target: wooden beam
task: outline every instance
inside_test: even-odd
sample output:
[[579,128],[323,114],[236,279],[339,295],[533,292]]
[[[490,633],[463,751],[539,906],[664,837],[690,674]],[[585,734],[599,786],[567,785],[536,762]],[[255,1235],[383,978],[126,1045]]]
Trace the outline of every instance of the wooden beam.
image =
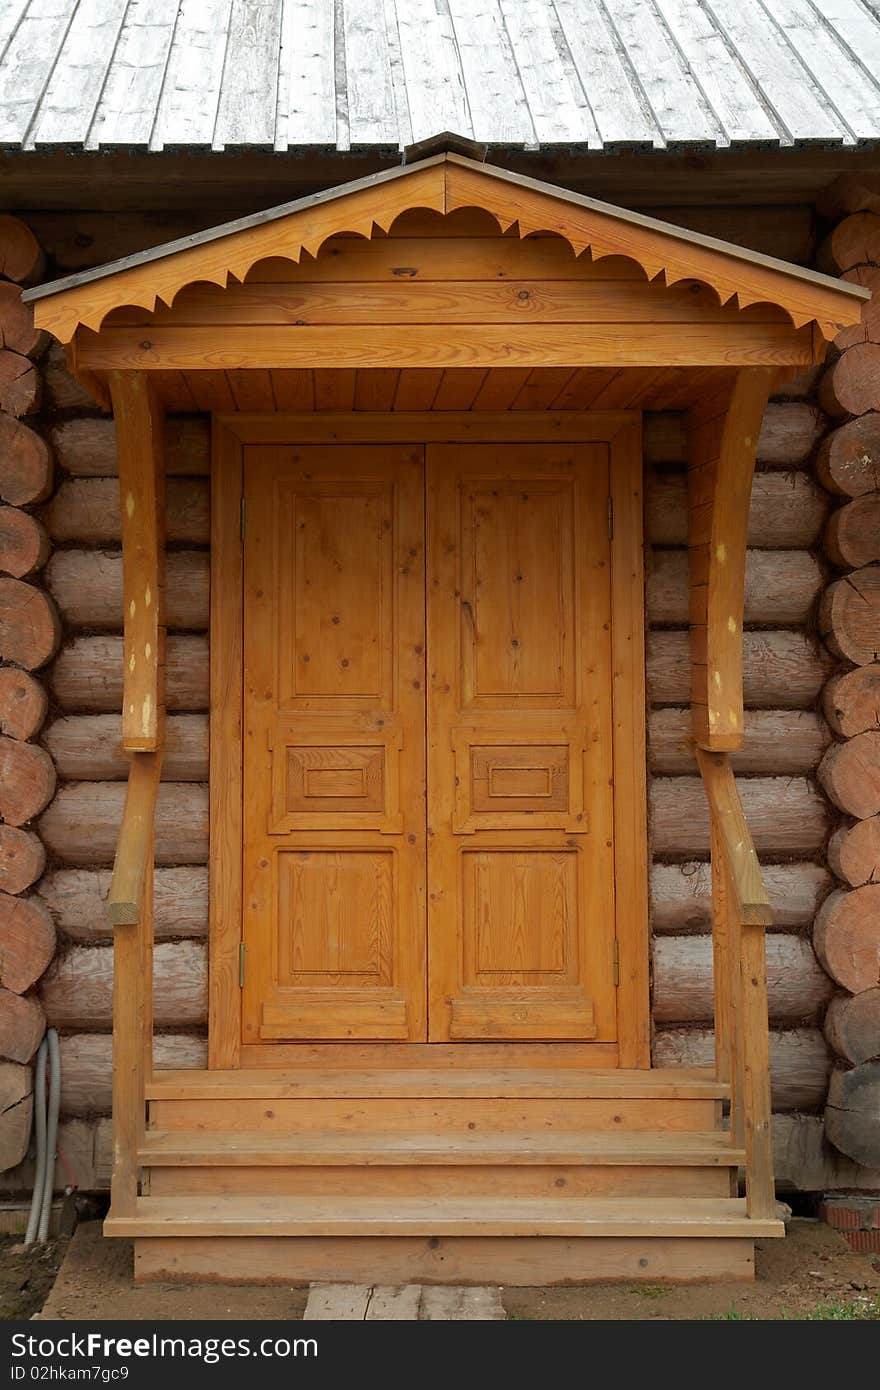
[[488,324],[352,325],[280,325],[212,327],[107,327],[99,334],[76,340],[76,370],[91,372],[125,370],[130,372],[308,368],[409,367],[449,367],[672,366],[807,365],[818,359],[810,327],[796,329],[787,323],[761,323],[746,318],[740,323],[694,323],[684,331],[676,324],[617,323],[600,325],[542,324],[515,326]]
[[122,719],[123,747],[133,751],[156,751],[160,745],[160,728],[164,703],[163,676],[164,650],[164,497],[163,412],[149,379],[142,373],[112,371],[109,380],[115,418],[119,475],[123,553],[124,621],[124,693]]
[[744,367],[720,393],[710,393],[689,414],[687,425],[689,461],[689,539],[693,733],[699,747],[720,751],[739,749],[743,739],[742,638],[747,530],[755,459],[762,418],[778,374],[766,367]]

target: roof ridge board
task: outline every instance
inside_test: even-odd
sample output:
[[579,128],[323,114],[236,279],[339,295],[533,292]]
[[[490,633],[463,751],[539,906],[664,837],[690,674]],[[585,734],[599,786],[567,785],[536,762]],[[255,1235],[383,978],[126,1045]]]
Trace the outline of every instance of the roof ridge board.
[[25,290],[22,300],[31,302],[58,294],[170,256],[344,197],[434,166],[450,164],[509,183],[631,225],[655,232],[806,283],[830,289],[858,300],[870,299],[870,290],[822,273],[688,229],[536,179],[521,173],[484,163],[447,151],[410,164],[403,164],[267,209],[84,271]]

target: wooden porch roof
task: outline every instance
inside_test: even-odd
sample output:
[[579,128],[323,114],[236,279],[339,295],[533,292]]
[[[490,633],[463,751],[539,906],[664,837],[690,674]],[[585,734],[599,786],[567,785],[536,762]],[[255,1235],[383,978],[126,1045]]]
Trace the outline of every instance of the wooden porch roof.
[[[35,322],[69,345],[80,328],[98,332],[110,312],[123,306],[139,306],[151,312],[159,305],[172,306],[180,290],[198,281],[224,286],[243,281],[258,261],[279,257],[299,265],[304,255],[315,258],[327,239],[346,232],[368,238],[387,232],[400,215],[417,207],[445,215],[467,207],[488,211],[503,234],[514,229],[521,239],[540,233],[553,233],[567,240],[577,257],[593,262],[609,257],[626,257],[637,264],[648,279],[670,287],[683,280],[696,280],[711,288],[720,303],[742,310],[757,304],[771,304],[783,310],[796,330],[815,324],[815,359],[840,329],[857,321],[868,292],[860,287],[523,176],[447,152],[407,166],[359,180],[27,291],[25,297],[34,304]],[[147,356],[145,361],[118,363],[128,367],[161,367]]]

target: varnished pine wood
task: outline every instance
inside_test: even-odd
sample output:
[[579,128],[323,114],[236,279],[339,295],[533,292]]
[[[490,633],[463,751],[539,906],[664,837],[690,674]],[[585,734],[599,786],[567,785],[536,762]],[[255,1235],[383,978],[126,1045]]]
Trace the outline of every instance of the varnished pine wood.
[[164,699],[161,670],[164,659],[164,500],[163,412],[149,378],[140,373],[112,371],[109,378],[116,430],[122,533],[124,608],[124,655],[123,744],[129,750],[156,751],[160,746]]
[[[157,1070],[147,1090],[151,1100],[230,1100],[370,1096],[451,1097],[618,1097],[631,1100],[724,1099],[729,1088],[707,1069],[680,1067],[649,1070],[603,1069],[580,1066],[572,1055],[583,1050],[570,1043],[545,1044],[499,1044],[463,1045],[437,1044],[396,1046],[352,1044],[331,1049],[326,1045],[304,1049],[317,1055],[297,1068],[222,1070]],[[539,1054],[532,1063],[522,1054]]]
[[245,451],[244,640],[244,754],[245,838],[243,1041],[251,1044],[288,1039],[420,1039],[425,1036],[424,843],[424,543],[422,450],[416,446],[325,448],[295,445]]
[[776,378],[772,371],[751,367],[739,372],[729,388],[692,409],[688,425],[690,464],[689,480],[690,612],[693,664],[700,669],[693,676],[692,710],[695,740],[704,748],[719,750],[739,748],[743,738],[742,635],[747,529],[752,480],[761,420]]
[[754,1241],[747,1234],[741,1238],[560,1238],[549,1236],[509,1238],[363,1237],[348,1241],[331,1238],[155,1238],[135,1240],[135,1282],[221,1279],[236,1282],[307,1284],[315,1280],[382,1281],[393,1286],[412,1282],[461,1285],[494,1283],[509,1287],[618,1281],[657,1283],[751,1281],[754,1277]]
[[111,1211],[105,1222],[105,1232],[115,1236],[332,1236],[511,1236],[550,1235],[576,1237],[768,1237],[783,1235],[782,1222],[770,1216],[746,1215],[745,1204],[737,1199],[711,1198],[634,1198],[536,1199],[521,1201],[482,1199],[476,1203],[453,1199],[426,1203],[417,1199],[400,1199],[392,1208],[384,1199],[331,1200],[251,1197],[221,1200],[141,1197],[132,1216]]
[[226,327],[220,335],[215,327],[150,327],[147,339],[143,329],[109,326],[93,339],[78,345],[77,370],[91,375],[116,370],[155,372],[207,370],[241,371],[344,367],[489,368],[500,366],[559,367],[603,366],[644,367],[657,366],[805,366],[816,360],[810,328],[794,329],[789,325],[746,321],[736,324],[693,323],[683,333],[679,324],[616,323],[591,326],[589,333],[579,324],[540,324],[508,327],[497,324],[421,324],[416,334],[410,325],[385,325],[380,333],[365,325]]
[[118,1211],[132,1212],[137,1198],[137,1150],[145,1124],[144,1088],[151,1075],[152,1047],[152,974],[153,844],[155,805],[161,766],[161,753],[133,753],[126,801],[107,909],[114,925],[113,1078],[114,1163],[111,1184],[112,1199]]
[[[617,1037],[613,973],[612,744],[610,543],[605,523],[609,485],[609,449],[596,448],[505,444],[428,450],[428,557],[429,1013],[431,1039]],[[562,800],[553,799],[554,758]]]

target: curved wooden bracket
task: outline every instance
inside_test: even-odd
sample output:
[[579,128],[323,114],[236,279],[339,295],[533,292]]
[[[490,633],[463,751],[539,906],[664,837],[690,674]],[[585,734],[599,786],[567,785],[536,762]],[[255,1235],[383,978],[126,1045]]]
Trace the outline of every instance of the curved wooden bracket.
[[779,377],[776,368],[743,368],[723,388],[689,411],[687,428],[689,463],[689,552],[693,730],[697,746],[712,751],[733,751],[743,744],[742,640],[747,530],[757,443],[767,400]]

